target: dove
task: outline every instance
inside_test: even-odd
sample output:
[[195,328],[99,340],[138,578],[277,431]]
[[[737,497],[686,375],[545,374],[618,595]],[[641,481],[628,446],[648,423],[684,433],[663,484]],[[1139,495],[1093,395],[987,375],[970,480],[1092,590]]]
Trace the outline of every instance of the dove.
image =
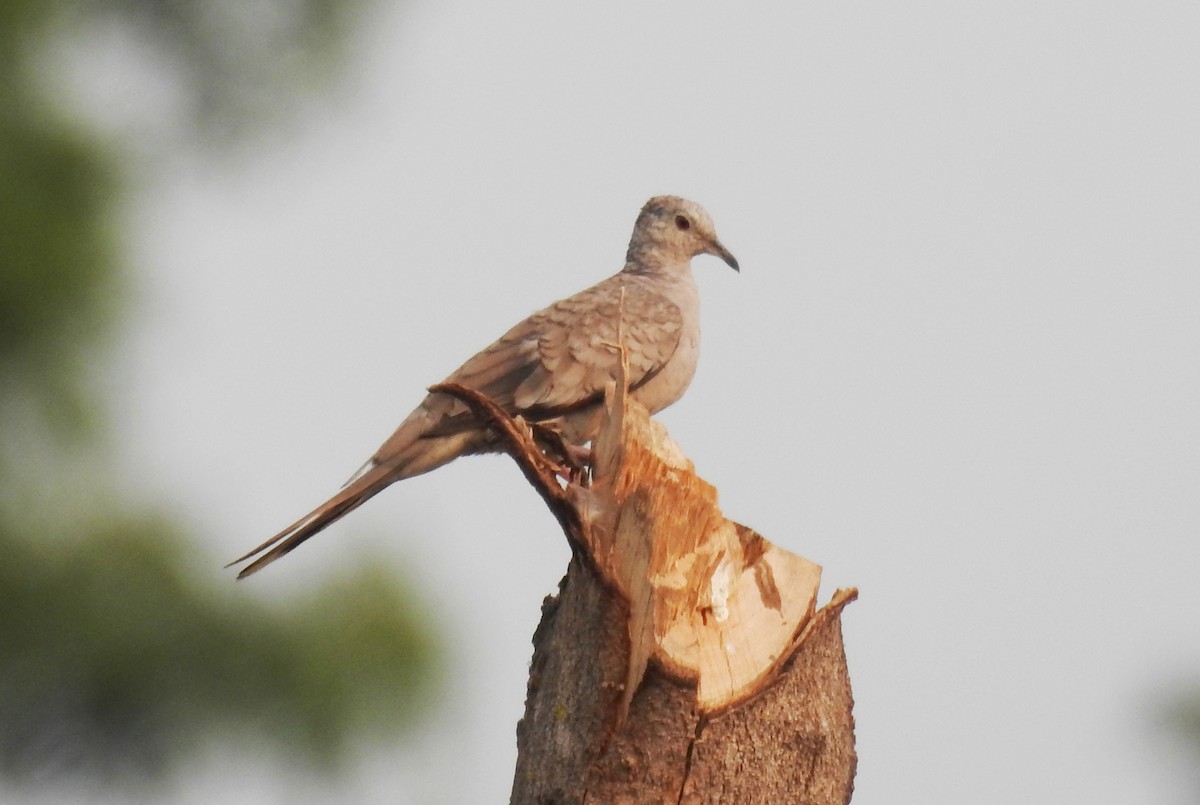
[[[740,272],[737,260],[718,239],[711,217],[698,204],[673,195],[650,198],[637,216],[623,268],[615,275],[530,315],[449,375],[444,382],[458,384],[487,396],[506,412],[556,430],[568,445],[586,445],[599,429],[606,383],[616,376],[621,358],[617,340],[627,355],[629,395],[654,414],[679,400],[696,372],[700,339],[699,295],[690,264],[693,256],[712,254]],[[292,550],[395,482],[425,473],[464,455],[498,451],[495,433],[475,418],[463,402],[447,394],[434,392],[426,397],[343,488],[323,504],[229,565],[255,560],[240,570],[239,579],[249,576]]]

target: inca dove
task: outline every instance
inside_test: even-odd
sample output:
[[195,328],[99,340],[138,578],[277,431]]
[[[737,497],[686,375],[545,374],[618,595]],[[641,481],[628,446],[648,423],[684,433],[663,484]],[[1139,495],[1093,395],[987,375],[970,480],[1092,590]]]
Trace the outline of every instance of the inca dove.
[[[589,442],[598,427],[605,384],[613,376],[620,357],[614,347],[618,337],[618,318],[629,365],[628,380],[632,396],[654,414],[679,399],[690,383],[697,364],[699,341],[699,299],[690,264],[691,257],[705,253],[718,256],[737,271],[737,260],[717,239],[710,216],[694,202],[663,195],[647,202],[636,221],[623,270],[600,283],[531,315],[456,370],[445,380],[482,392],[510,413],[557,428],[570,444]],[[425,398],[359,472],[338,494],[232,564],[263,554],[239,573],[239,578],[250,575],[291,550],[396,481],[430,471],[462,455],[495,450],[493,437],[457,399],[435,392]]]

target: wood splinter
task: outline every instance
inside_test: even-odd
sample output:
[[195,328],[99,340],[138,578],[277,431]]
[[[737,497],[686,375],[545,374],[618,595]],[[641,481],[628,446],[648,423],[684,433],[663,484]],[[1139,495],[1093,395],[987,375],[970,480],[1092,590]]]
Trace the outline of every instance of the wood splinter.
[[692,463],[644,408],[627,396],[620,378],[608,388],[603,424],[592,446],[591,486],[559,483],[556,461],[544,455],[530,426],[468,388],[447,384],[430,389],[457,396],[494,429],[560,523],[575,554],[557,596],[548,598],[535,636],[525,715],[518,726],[518,757],[512,803],[707,802],[848,803],[856,765],[851,693],[841,636],[840,612],[858,593],[840,589],[826,606],[816,611],[820,567],[767,541],[753,530],[723,518],[714,488],[695,475]]

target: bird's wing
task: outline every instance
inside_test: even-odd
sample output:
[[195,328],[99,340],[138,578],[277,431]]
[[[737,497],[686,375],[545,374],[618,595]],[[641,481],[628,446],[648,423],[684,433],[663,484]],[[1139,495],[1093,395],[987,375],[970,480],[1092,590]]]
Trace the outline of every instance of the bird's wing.
[[533,418],[549,418],[601,398],[606,383],[614,377],[620,359],[616,346],[619,339],[627,354],[630,385],[635,388],[650,379],[669,362],[678,345],[684,321],[678,306],[641,284],[627,283],[620,275],[558,302],[524,320],[488,348],[473,357],[447,379],[485,393],[507,411]]

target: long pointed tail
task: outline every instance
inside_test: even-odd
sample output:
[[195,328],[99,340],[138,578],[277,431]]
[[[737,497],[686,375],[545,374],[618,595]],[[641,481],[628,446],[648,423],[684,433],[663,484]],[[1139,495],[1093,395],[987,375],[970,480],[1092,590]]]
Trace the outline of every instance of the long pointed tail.
[[376,465],[367,469],[332,498],[262,544],[225,566],[230,567],[257,556],[258,558],[240,571],[237,578],[242,579],[260,570],[267,565],[290,552],[305,541],[348,513],[403,476],[393,467]]

